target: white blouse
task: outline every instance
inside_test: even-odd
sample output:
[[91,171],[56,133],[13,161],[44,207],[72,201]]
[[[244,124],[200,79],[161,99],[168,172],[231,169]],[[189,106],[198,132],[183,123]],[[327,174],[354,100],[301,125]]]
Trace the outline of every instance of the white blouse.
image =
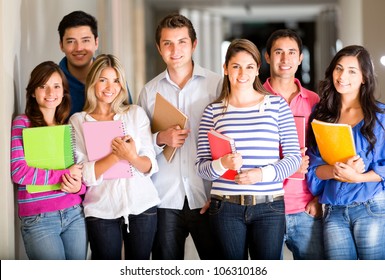
[[83,181],[88,186],[83,204],[86,217],[95,217],[105,219],[113,219],[123,217],[128,225],[128,215],[132,214],[137,215],[154,206],[158,205],[160,201],[157,191],[151,179],[151,175],[158,171],[158,166],[152,140],[152,136],[149,119],[143,109],[136,105],[130,105],[128,112],[121,114],[116,114],[113,120],[121,120],[125,126],[126,134],[131,136],[135,142],[138,155],[142,156],[146,156],[151,160],[152,168],[149,173],[144,174],[134,168],[133,171],[134,176],[130,178],[123,178],[108,180],[103,180],[103,175],[96,179],[94,167],[96,161],[89,161],[87,155],[83,134],[82,123],[86,121],[97,121],[86,113],[82,111],[71,116],[69,122],[73,127],[75,131],[77,161],[83,164]]

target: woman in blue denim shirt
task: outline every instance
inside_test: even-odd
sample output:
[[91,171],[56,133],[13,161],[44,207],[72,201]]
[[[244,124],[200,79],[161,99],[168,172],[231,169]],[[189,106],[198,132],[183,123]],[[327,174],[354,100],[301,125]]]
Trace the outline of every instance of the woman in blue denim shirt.
[[385,186],[384,182],[385,172],[385,132],[384,128],[385,118],[384,112],[385,105],[377,101],[374,96],[376,85],[374,69],[370,55],[366,49],[361,46],[352,45],[341,49],[334,57],[325,73],[325,79],[321,81],[319,89],[320,101],[316,106],[310,118],[332,123],[344,123],[352,126],[357,155],[344,162],[339,162],[333,165],[326,164],[321,157],[310,126],[309,137],[309,146],[310,166],[307,178],[310,191],[320,198],[320,203],[325,204],[324,223],[324,233],[325,251],[327,259],[385,259]]

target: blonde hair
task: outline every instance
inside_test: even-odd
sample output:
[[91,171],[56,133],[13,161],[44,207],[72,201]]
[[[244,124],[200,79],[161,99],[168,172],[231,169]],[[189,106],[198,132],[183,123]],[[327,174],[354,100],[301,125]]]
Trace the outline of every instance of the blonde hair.
[[114,69],[118,77],[121,88],[121,90],[118,95],[114,100],[111,105],[111,110],[115,113],[122,113],[126,112],[129,108],[129,103],[127,85],[124,70],[118,58],[113,55],[109,54],[102,54],[97,56],[87,76],[85,88],[86,96],[85,106],[84,106],[83,110],[88,113],[92,113],[96,109],[97,105],[97,99],[95,93],[95,84],[99,79],[103,70],[110,67]]

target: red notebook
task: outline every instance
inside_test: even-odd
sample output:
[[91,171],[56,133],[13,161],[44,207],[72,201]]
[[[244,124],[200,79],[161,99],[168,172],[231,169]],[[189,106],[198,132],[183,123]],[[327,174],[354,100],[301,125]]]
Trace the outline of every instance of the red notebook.
[[[91,121],[83,123],[83,130],[87,153],[89,160],[92,161],[100,159],[104,157],[112,152],[111,144],[113,139],[116,137],[125,135],[125,130],[122,121],[119,120],[115,121]],[[132,166],[128,161],[120,160],[103,174],[103,179],[129,178],[133,176]]]
[[[294,119],[297,131],[300,149],[304,148],[306,146],[305,142],[306,128],[305,121],[305,117],[303,116],[294,116]],[[291,179],[300,180],[304,180],[305,178],[305,174],[297,172],[287,178]]]
[[[231,138],[224,135],[219,132],[214,130],[210,130],[208,133],[208,139],[210,147],[211,154],[213,160],[217,159],[227,154],[236,152],[234,139]],[[234,180],[234,177],[239,173],[235,170],[227,170],[221,177],[225,179],[232,180]]]

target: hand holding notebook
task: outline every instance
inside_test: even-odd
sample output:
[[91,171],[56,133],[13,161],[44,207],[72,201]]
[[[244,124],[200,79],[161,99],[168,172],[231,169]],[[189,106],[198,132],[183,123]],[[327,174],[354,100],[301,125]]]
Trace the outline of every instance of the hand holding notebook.
[[[75,145],[73,130],[71,125],[59,125],[55,126],[47,126],[28,128],[23,129],[23,140],[25,159],[29,166],[44,169],[49,169],[56,170],[67,169],[75,163],[74,151]],[[60,183],[52,185],[27,185],[26,187],[28,192],[33,193],[56,190],[60,190]]]
[[[83,130],[86,147],[88,158],[91,161],[95,161],[100,159],[112,153],[112,142],[114,138],[119,137],[124,137],[125,131],[122,121],[118,120],[119,121],[92,121],[83,123]],[[132,166],[129,162],[124,160],[120,160],[103,174],[104,179],[128,178],[133,177]]]
[[351,126],[347,124],[330,123],[324,122],[314,119],[311,124],[315,137],[317,145],[323,160],[330,165],[333,165],[337,162],[341,162],[345,163],[347,159],[348,159],[356,155],[355,143]]
[[[208,137],[212,159],[215,160],[220,158],[228,154],[235,153],[236,153],[235,143],[234,139],[231,138],[226,136],[215,130],[210,130],[208,133]],[[234,180],[235,177],[238,173],[238,171],[229,169],[220,177],[230,180]]]
[[[157,93],[156,98],[153,117],[152,120],[152,131],[153,133],[165,130],[173,126],[178,126],[182,129],[184,129],[186,125],[188,117],[172,104],[161,95],[162,94]],[[170,162],[174,156],[177,149],[178,148],[167,146],[163,149],[163,154],[167,161]]]

